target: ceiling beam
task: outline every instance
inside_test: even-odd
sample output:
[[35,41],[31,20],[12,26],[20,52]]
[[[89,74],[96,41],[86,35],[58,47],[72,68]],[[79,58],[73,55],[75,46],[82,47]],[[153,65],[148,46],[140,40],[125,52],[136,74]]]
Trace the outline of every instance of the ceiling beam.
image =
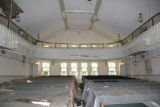
[[63,20],[64,21],[65,29],[69,29],[68,21],[67,16],[65,11],[65,7],[64,0],[59,0],[59,3],[60,7]]
[[72,13],[85,14],[94,14],[94,11],[87,11],[75,10],[67,10],[64,12],[68,13]]
[[96,20],[97,20],[97,16],[102,2],[102,0],[97,0],[95,7],[95,11],[94,9],[95,12],[92,17],[90,21],[90,24],[89,29],[92,29],[94,25]]

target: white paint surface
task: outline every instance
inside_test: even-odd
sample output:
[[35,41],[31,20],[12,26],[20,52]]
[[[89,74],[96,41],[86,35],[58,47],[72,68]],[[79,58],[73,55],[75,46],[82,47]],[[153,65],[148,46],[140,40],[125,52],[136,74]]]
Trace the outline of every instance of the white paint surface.
[[[116,38],[117,34],[121,34],[122,38],[127,36],[142,24],[138,22],[138,17],[139,13],[143,13],[144,18],[144,22],[154,15],[160,11],[160,1],[158,0],[102,0],[102,5],[100,6],[100,10],[98,16],[99,21],[96,22],[94,27],[92,31],[88,31],[87,31],[83,33],[83,29],[88,30],[86,26],[82,27],[80,31],[82,30],[81,35],[80,37],[76,37],[71,41],[74,42],[79,41],[90,42],[89,38],[86,41],[86,36],[91,32],[93,33],[96,32],[94,35],[102,39],[99,39],[95,39],[95,42],[102,40],[102,42],[108,42],[108,38],[111,42],[113,40],[109,38]],[[37,33],[40,33],[41,38],[44,40],[49,40],[55,42],[55,40],[59,40],[56,42],[64,42],[64,41],[68,42],[68,39],[72,39],[72,37],[74,37],[69,35],[73,32],[71,31],[66,31],[71,33],[63,34],[64,28],[64,24],[61,15],[59,4],[59,0],[14,0],[24,11],[24,13],[20,15],[20,16],[22,20],[20,23],[16,23],[19,25],[28,32],[32,35],[36,37]],[[88,2],[87,0],[65,0],[65,6],[67,10],[93,11],[94,9],[96,0],[92,0],[92,2]],[[67,14],[70,27],[72,24],[83,25],[87,25],[90,23],[89,20],[90,16],[88,14],[82,15],[84,14]],[[78,31],[78,30],[75,26],[73,31]],[[100,37],[104,35],[105,40],[104,40]],[[67,39],[65,39],[66,37],[60,35],[67,35]]]
[[31,64],[23,63],[20,62],[15,60],[9,59],[5,57],[0,56],[0,83],[6,81],[17,78],[22,78],[27,76],[31,76],[32,71],[31,68]]

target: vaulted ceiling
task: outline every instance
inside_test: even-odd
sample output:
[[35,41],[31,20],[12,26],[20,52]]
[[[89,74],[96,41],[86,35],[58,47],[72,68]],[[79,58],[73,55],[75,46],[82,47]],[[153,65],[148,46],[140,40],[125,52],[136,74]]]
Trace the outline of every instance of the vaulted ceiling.
[[[92,1],[84,0],[64,0],[65,10],[66,11],[68,11],[66,15],[67,16],[68,24],[70,29],[67,31],[75,31],[82,32],[80,31],[91,32],[96,32],[97,34],[105,36],[107,38],[111,38],[112,42],[114,39],[119,33],[123,39],[125,37],[127,36],[134,30],[143,23],[138,22],[139,13],[142,13],[144,21],[145,21],[155,14],[159,12],[160,12],[160,0],[102,0],[102,2],[100,6],[100,9],[97,15],[97,19],[93,27],[93,29],[88,29],[90,24],[90,20],[93,15],[93,14],[97,0],[90,0]],[[35,36],[39,33],[40,33],[41,38],[45,40],[45,38],[53,36],[53,37],[65,31],[66,31],[65,28],[59,3],[59,0],[13,0],[24,10],[24,14],[20,14],[21,22],[15,22],[24,29],[32,35]]]

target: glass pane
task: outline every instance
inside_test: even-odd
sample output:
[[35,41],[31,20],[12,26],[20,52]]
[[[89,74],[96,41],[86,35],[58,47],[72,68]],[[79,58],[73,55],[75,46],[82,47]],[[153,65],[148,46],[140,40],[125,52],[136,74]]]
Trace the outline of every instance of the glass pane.
[[49,72],[49,68],[43,68],[43,72]]
[[42,67],[50,67],[50,63],[42,63]]
[[67,67],[67,63],[61,63],[61,67]]
[[114,68],[109,68],[109,72],[112,71],[116,71],[116,69]]
[[91,67],[96,67],[94,68],[98,67],[98,63],[91,63]]
[[71,67],[76,67],[77,69],[77,63],[71,63]]
[[88,75],[88,72],[86,71],[82,71],[81,74],[81,76],[85,76]]
[[61,68],[61,71],[63,71],[67,72],[67,68]]
[[66,48],[68,46],[66,44],[62,44],[61,46],[62,48]]
[[109,62],[108,65],[108,67],[116,67],[116,63],[114,62]]
[[91,75],[98,75],[98,72],[93,72],[92,70]]
[[48,45],[43,45],[43,47],[51,47]]
[[67,72],[63,71],[62,70],[60,75],[65,76],[67,76]]
[[88,64],[86,63],[81,63],[81,67],[88,67]]
[[87,71],[87,68],[82,68],[82,71]]
[[50,75],[49,68],[43,68],[42,73],[43,76],[49,76]]
[[92,68],[92,72],[97,72],[99,70],[96,68]]
[[71,45],[71,47],[75,48],[79,46],[77,45]]
[[99,47],[96,45],[92,45],[93,48]]
[[87,47],[87,45],[81,45],[81,47]]
[[114,71],[110,71],[109,70],[108,75],[116,75],[116,72]]
[[78,74],[78,72],[72,71],[71,70],[70,75],[74,75],[77,76]]
[[72,73],[73,72],[77,72],[77,68],[71,68]]

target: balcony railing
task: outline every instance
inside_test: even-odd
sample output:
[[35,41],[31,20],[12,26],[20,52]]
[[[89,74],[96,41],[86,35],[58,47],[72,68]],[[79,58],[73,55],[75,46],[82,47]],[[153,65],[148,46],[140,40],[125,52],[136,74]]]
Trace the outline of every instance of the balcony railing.
[[146,31],[150,28],[156,24],[160,22],[160,12],[158,13],[152,17],[139,27],[128,36],[120,42],[123,44],[126,44],[130,42],[135,38],[141,34]]
[[75,49],[80,48],[81,49],[85,48],[89,48],[93,49],[96,48],[100,48],[104,49],[105,48],[118,47],[119,45],[119,43],[118,42],[108,43],[54,43],[48,42],[40,41],[36,44],[42,47],[58,48],[68,48],[66,49],[71,48],[77,48]]
[[[111,43],[54,43],[42,41],[39,41],[34,38],[21,28],[17,25],[11,21],[10,28],[10,29],[16,33],[20,36],[28,41],[33,44],[36,45],[36,44],[42,47],[60,48],[92,48],[90,49],[95,48],[101,48],[116,47],[120,46],[121,43],[123,45],[129,43],[135,38],[141,34],[146,31],[150,28],[156,24],[160,22],[160,13],[159,13],[155,15],[148,20],[142,25],[133,32],[128,36],[122,40]],[[9,22],[8,18],[4,16],[1,13],[0,16],[0,24],[2,24],[6,26],[6,27],[8,26],[8,22]]]
[[37,40],[30,35],[25,31],[13,22],[12,21],[8,21],[10,20],[5,16],[1,14],[0,15],[0,24],[4,25],[4,26],[8,27],[8,23],[10,22],[10,30],[11,30],[16,33],[23,38],[33,44],[36,45]]

